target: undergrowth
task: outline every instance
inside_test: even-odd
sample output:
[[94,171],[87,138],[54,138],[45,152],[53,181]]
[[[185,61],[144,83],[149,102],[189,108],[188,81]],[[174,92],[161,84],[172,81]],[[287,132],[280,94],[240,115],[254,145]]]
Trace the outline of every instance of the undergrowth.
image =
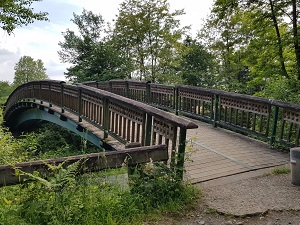
[[132,224],[141,224],[154,213],[157,217],[162,212],[171,212],[185,210],[195,199],[198,195],[198,191],[190,185],[182,183],[176,179],[173,170],[164,164],[157,163],[152,165],[150,170],[146,168],[142,173],[136,173],[130,177],[129,185],[123,178],[118,181],[110,182],[110,178],[105,171],[91,174],[89,173],[79,176],[78,173],[81,169],[78,162],[64,168],[63,166],[51,167],[52,173],[46,179],[36,172],[30,175],[30,181],[24,183],[24,184],[0,188],[0,224],[41,225],[45,224],[68,225],[99,225]]
[[277,167],[279,168],[274,168],[271,173],[275,175],[285,174],[289,174],[291,171],[291,169],[286,167]]
[[[63,164],[56,166],[48,165],[49,175],[45,176],[36,172],[29,174],[17,170],[18,175],[27,175],[28,179],[22,184],[0,188],[0,225],[10,225],[14,224],[23,225],[98,225],[140,224],[144,221],[159,217],[163,212],[182,212],[190,206],[199,193],[193,186],[176,179],[175,171],[165,164],[156,163],[150,164],[128,178],[125,168],[81,175],[83,160],[64,168]],[[64,131],[52,132],[52,127],[41,127],[40,132],[28,133],[16,138],[5,128],[0,126],[0,164],[14,164],[18,162],[76,154],[85,154],[96,151],[85,143],[78,149],[73,150],[73,145],[80,146],[81,140],[70,135]],[[0,108],[0,124],[3,122]],[[71,139],[71,143],[66,143],[66,139]]]

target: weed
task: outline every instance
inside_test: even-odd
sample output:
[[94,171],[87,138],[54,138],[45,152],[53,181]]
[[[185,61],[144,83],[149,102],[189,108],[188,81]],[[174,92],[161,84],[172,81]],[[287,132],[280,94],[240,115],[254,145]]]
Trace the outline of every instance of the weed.
[[190,203],[194,201],[198,193],[195,188],[175,179],[174,171],[164,164],[156,163],[148,167],[143,168],[143,172],[132,175],[129,187],[121,184],[117,180],[113,183],[108,181],[107,177],[114,176],[118,177],[119,172],[125,169],[112,173],[100,172],[91,174],[87,173],[81,176],[77,176],[81,163],[70,164],[66,169],[59,165],[50,169],[53,173],[46,177],[41,177],[37,171],[29,177],[35,182],[25,182],[24,184],[0,188],[0,196],[4,199],[0,199],[0,224],[15,224],[10,221],[16,221],[20,224],[28,224],[32,225],[43,224],[54,224],[58,225],[65,224],[95,225],[134,224],[142,224],[142,221],[148,218],[159,217],[160,213],[176,211],[185,209]]
[[275,175],[285,174],[289,174],[291,171],[291,169],[286,167],[282,167],[280,168],[274,168],[271,173]]

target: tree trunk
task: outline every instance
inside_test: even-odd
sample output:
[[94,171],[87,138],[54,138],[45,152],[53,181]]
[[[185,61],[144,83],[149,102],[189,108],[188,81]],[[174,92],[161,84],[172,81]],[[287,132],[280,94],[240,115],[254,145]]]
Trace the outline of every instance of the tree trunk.
[[292,14],[293,20],[293,32],[294,46],[296,58],[297,68],[297,79],[300,80],[300,50],[298,34],[297,19],[297,2],[296,0],[292,0],[292,4],[293,4],[292,8],[293,8]]
[[283,54],[282,40],[281,37],[276,16],[274,9],[274,4],[273,0],[269,0],[269,2],[271,10],[271,15],[274,27],[276,32],[277,40],[278,49],[279,59],[281,65],[282,75],[288,78],[289,78],[289,76],[286,70]]

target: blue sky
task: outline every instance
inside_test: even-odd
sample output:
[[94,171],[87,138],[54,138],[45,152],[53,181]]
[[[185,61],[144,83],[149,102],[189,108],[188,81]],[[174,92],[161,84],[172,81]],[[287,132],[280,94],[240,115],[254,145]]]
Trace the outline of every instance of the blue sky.
[[[64,73],[70,65],[61,63],[57,53],[61,49],[58,45],[59,41],[63,41],[63,36],[60,34],[67,29],[76,30],[74,24],[70,21],[73,17],[73,12],[80,15],[83,9],[90,10],[97,14],[101,14],[106,22],[111,22],[114,17],[118,14],[118,8],[122,0],[46,0],[41,1],[43,2],[38,2],[33,5],[35,11],[45,11],[49,13],[48,17],[51,22],[42,22],[38,21],[25,27],[17,28],[12,35],[8,35],[0,29],[0,80],[12,82],[14,77],[14,67],[21,57],[25,55],[33,57],[35,60],[40,59],[44,62],[44,65],[47,70],[47,74],[51,79],[64,80]],[[194,36],[201,27],[205,18],[208,14],[212,5],[213,0],[169,0],[171,11],[178,9],[184,9],[186,14],[180,18],[182,26],[188,25],[192,26],[191,34]]]

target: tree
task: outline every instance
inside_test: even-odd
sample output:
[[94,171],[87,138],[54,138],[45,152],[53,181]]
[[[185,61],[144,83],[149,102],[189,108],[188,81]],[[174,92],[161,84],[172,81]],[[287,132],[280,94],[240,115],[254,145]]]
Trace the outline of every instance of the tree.
[[113,41],[117,47],[119,49],[127,56],[133,59],[135,76],[141,80],[144,79],[155,82],[165,79],[160,79],[160,76],[167,76],[175,72],[174,68],[178,65],[180,42],[181,37],[185,34],[187,27],[180,28],[180,22],[175,17],[185,14],[183,10],[178,10],[171,12],[167,0],[144,0],[140,1],[132,0],[125,0],[120,6],[119,14],[116,20],[113,32]]
[[24,25],[27,25],[34,22],[34,20],[47,21],[48,19],[47,17],[48,13],[44,12],[39,12],[37,13],[33,11],[33,8],[31,8],[32,3],[41,1],[43,0],[25,0],[27,1],[21,0],[1,0],[0,3],[0,27],[9,34],[11,34],[16,27]]
[[58,51],[59,56],[62,62],[67,62],[73,64],[70,68],[67,69],[66,77],[75,82],[81,82],[95,80],[103,81],[117,78],[121,79],[125,78],[130,73],[131,69],[130,59],[122,56],[122,54],[114,48],[113,43],[106,38],[105,25],[101,15],[94,14],[90,11],[83,10],[82,15],[73,14],[74,18],[70,21],[77,25],[79,32],[78,36],[74,31],[68,30],[62,33],[64,37],[64,41],[58,43],[62,50]]
[[[215,0],[211,15],[208,20],[202,36],[208,44],[210,50],[218,61],[218,68],[221,85],[231,91],[236,91],[240,92],[247,89],[248,94],[263,90],[267,85],[270,79],[279,80],[283,77],[289,79],[299,79],[300,75],[299,71],[300,57],[298,27],[297,23],[299,7],[297,1],[292,1],[280,0],[276,1],[272,0]],[[238,78],[241,73],[247,76],[240,82]],[[289,23],[288,19],[292,20]]]
[[36,62],[32,57],[28,56],[23,56],[15,66],[15,70],[14,83],[13,81],[14,86],[18,86],[31,81],[38,80],[47,79],[48,77],[46,74],[46,69],[43,64],[43,63],[39,58]]
[[9,96],[12,91],[13,90],[12,85],[10,85],[8,81],[0,81],[0,104],[3,104],[6,100],[8,96]]
[[201,32],[200,30],[199,37],[203,43],[215,59],[216,82],[215,85],[228,91],[241,92],[245,92],[244,88],[245,84],[245,78],[248,77],[248,66],[243,61],[244,53],[244,49],[252,35],[245,27],[243,21],[247,19],[247,15],[244,14],[238,9],[235,1],[221,0],[215,1],[210,16]]
[[212,88],[216,83],[213,71],[214,62],[213,61],[213,56],[196,40],[192,40],[188,37],[185,41],[186,46],[186,50],[182,57],[182,60],[180,64],[179,69],[182,78],[187,85],[191,85],[204,87],[208,87]]

